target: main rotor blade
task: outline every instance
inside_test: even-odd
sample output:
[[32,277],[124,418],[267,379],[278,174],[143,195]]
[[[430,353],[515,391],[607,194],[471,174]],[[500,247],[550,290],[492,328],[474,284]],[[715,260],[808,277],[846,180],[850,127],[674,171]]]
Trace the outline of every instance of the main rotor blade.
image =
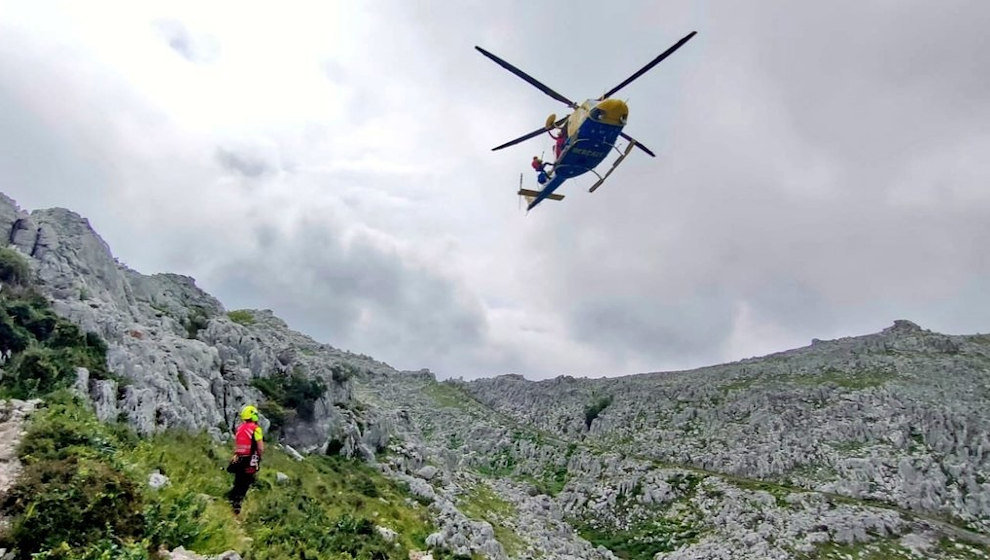
[[534,137],[542,133],[561,127],[567,120],[569,115],[556,121],[552,126],[539,129],[492,149],[492,151],[500,150],[500,149],[511,146]]
[[543,127],[499,146],[492,148],[492,151],[496,151],[519,143],[529,139],[537,136],[552,129],[552,128]]
[[603,95],[601,99],[608,98],[652,68],[682,46],[696,34],[696,30],[692,32],[680,40],[627,79]]
[[475,48],[484,55],[503,67],[529,83],[549,96],[573,108],[577,106],[575,103],[558,93],[548,87],[506,61],[491,53],[477,46]]
[[620,132],[620,136],[630,142],[634,143],[636,147],[640,148],[642,150],[648,154],[652,157],[657,157],[654,153],[644,145],[630,136],[623,132]]

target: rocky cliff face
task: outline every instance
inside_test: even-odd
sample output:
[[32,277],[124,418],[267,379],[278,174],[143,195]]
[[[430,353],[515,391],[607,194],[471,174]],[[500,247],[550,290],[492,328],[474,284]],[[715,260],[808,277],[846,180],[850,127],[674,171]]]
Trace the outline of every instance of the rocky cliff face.
[[268,311],[249,312],[239,323],[230,319],[221,303],[195,286],[194,279],[174,274],[143,275],[124,266],[113,257],[109,248],[83,217],[64,209],[39,210],[28,214],[7,197],[0,195],[0,232],[5,231],[11,245],[30,257],[41,287],[57,312],[89,331],[99,334],[108,344],[108,366],[119,379],[89,380],[82,371],[80,385],[95,403],[100,419],[126,419],[144,434],[171,428],[208,431],[220,438],[227,436],[241,406],[266,400],[253,381],[291,373],[321,381],[326,390],[315,402],[312,420],[295,418],[283,430],[287,442],[305,449],[322,451],[331,442],[344,453],[370,455],[383,444],[375,416],[359,417],[353,406],[351,380],[332,373],[342,363],[369,370],[387,366],[327,346],[294,332]]
[[90,379],[82,370],[77,387],[90,396],[101,418],[126,420],[146,434],[169,428],[204,430],[226,438],[242,403],[277,401],[261,389],[280,379],[319,381],[310,413],[279,417],[284,442],[310,453],[338,452],[374,461],[383,472],[403,482],[432,511],[440,529],[426,540],[431,547],[494,559],[787,558],[870,557],[989,558],[990,552],[990,336],[944,336],[902,320],[877,335],[815,342],[808,347],[760,358],[696,370],[593,380],[564,377],[535,383],[512,375],[486,380],[438,383],[429,371],[401,372],[370,358],[341,351],[293,331],[269,311],[227,312],[219,301],[197,288],[192,278],[169,274],[143,275],[120,264],[84,218],[62,208],[26,213],[0,194],[0,230],[9,232],[8,242],[29,257],[43,289],[59,313],[108,341],[108,364],[116,379]]

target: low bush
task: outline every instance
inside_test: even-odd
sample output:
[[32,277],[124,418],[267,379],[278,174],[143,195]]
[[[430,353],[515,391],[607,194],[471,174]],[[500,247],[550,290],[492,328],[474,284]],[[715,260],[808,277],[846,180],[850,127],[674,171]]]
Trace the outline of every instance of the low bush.
[[208,326],[210,318],[206,309],[200,306],[195,306],[190,309],[186,318],[183,322],[183,325],[186,329],[188,339],[196,339],[200,330],[204,329]]
[[208,504],[205,498],[191,491],[186,491],[170,497],[153,501],[144,509],[145,536],[152,550],[156,550],[160,547],[192,546],[203,538],[209,529],[201,522]]
[[234,310],[228,312],[227,315],[230,320],[236,323],[247,326],[255,323],[255,318],[250,310]]
[[63,542],[58,546],[36,554],[32,556],[32,560],[158,560],[157,556],[150,555],[146,548],[139,543],[122,543],[117,540],[107,538],[79,547],[73,547]]
[[120,451],[133,447],[138,441],[136,434],[126,425],[101,423],[78,395],[64,391],[51,394],[45,407],[35,412],[29,425],[17,448],[18,457],[27,464],[48,461],[57,461],[71,457],[112,458]]
[[295,410],[299,418],[308,421],[313,419],[315,408],[315,403],[326,391],[326,384],[321,379],[310,379],[306,377],[299,371],[295,371],[291,374],[278,374],[265,378],[256,378],[252,380],[251,385],[258,389],[269,399],[284,408]]
[[84,333],[74,324],[56,315],[45,298],[30,290],[16,297],[0,293],[0,351],[11,351],[11,358],[5,368],[2,385],[9,396],[23,399],[41,396],[56,390],[70,386],[76,379],[76,368],[81,367],[88,369],[92,379],[105,379],[113,377],[106,367],[107,345],[94,333]]
[[138,485],[103,461],[74,456],[65,459],[38,462],[27,466],[15,485],[8,491],[0,505],[0,510],[6,515],[16,517],[6,536],[18,545],[19,558],[28,558],[33,553],[56,547],[63,543],[73,546],[85,545],[111,535],[121,538],[139,537],[143,532],[142,499]]
[[592,403],[585,407],[584,411],[586,428],[590,429],[592,423],[600,414],[600,413],[612,403],[612,398],[610,394],[597,399]]
[[30,281],[31,275],[31,270],[27,260],[19,253],[15,250],[10,248],[0,248],[0,281],[13,286],[21,286],[25,285]]
[[331,375],[334,382],[339,383],[344,383],[356,376],[358,373],[358,369],[353,365],[345,363],[338,363],[331,366]]

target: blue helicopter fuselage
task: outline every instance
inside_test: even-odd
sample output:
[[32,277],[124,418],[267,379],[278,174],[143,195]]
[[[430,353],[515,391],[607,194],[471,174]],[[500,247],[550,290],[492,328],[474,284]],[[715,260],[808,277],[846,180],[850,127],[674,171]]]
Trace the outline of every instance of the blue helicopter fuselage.
[[567,119],[567,140],[560,154],[547,173],[547,179],[538,195],[528,204],[528,209],[532,209],[550,195],[567,180],[591,171],[603,161],[611,151],[628,118],[628,108],[625,102],[617,99],[587,100],[577,108]]

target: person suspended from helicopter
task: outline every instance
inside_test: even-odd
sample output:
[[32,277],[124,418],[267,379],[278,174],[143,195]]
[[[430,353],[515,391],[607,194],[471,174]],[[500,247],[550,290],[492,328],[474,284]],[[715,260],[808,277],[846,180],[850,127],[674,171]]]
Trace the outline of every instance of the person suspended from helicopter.
[[544,162],[537,156],[533,156],[532,160],[531,165],[538,175],[537,178],[539,184],[543,184],[547,182],[548,176],[545,170],[546,167],[552,165],[548,162]]
[[548,131],[548,133],[555,141],[554,149],[555,153],[555,158],[559,159],[560,155],[563,150],[568,138],[568,136],[565,129],[566,125],[565,125],[558,129],[557,135],[555,136],[552,131]]

